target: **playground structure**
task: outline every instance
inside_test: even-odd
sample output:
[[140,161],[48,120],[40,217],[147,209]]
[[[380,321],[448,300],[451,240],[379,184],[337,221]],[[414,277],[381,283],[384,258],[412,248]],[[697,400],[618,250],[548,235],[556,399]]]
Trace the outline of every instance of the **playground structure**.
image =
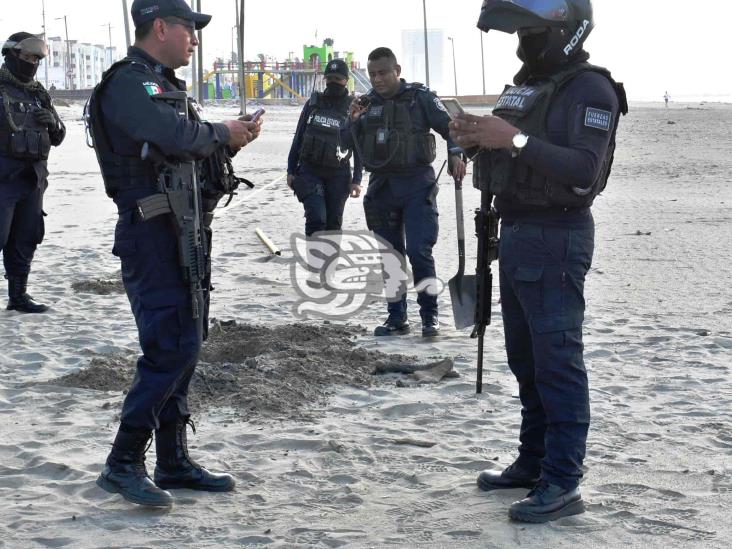
[[[327,63],[336,58],[342,58],[350,68],[349,90],[361,93],[368,91],[370,85],[364,70],[360,68],[359,63],[354,61],[352,52],[334,52],[332,39],[325,39],[322,46],[303,46],[303,60],[291,57],[284,61],[271,60],[260,54],[259,61],[247,61],[243,63],[246,97],[254,100],[279,99],[289,99],[294,101],[307,99],[314,90],[322,91],[324,85],[321,77]],[[228,99],[237,97],[239,92],[239,68],[236,62],[215,61],[213,70],[204,75],[204,99]]]

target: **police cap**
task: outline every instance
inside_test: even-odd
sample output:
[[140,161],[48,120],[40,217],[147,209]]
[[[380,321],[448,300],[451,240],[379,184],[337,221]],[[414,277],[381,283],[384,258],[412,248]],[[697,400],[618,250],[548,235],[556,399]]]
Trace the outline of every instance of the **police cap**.
[[194,12],[185,0],[134,0],[131,10],[132,17],[135,27],[138,27],[157,18],[162,18],[174,16],[186,20],[193,21],[197,30],[204,28],[210,21],[213,16],[200,13]]
[[343,59],[334,59],[329,61],[324,71],[324,77],[332,74],[348,79],[349,77],[349,71],[348,67],[346,63]]

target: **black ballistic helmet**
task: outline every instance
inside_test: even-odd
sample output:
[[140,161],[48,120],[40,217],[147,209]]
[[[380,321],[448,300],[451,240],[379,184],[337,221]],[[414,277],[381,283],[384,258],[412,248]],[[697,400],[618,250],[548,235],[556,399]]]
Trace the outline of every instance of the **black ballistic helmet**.
[[484,0],[477,26],[480,30],[487,32],[492,29],[508,33],[515,33],[521,29],[538,28],[544,27],[549,29],[563,31],[559,33],[564,37],[561,45],[561,53],[568,58],[582,49],[582,45],[594,26],[591,0]]

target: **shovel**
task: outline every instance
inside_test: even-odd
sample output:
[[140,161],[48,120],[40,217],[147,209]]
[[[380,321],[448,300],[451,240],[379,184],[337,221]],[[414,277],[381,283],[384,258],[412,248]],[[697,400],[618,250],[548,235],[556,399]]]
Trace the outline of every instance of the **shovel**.
[[465,260],[465,242],[462,187],[462,182],[455,180],[455,192],[459,264],[457,274],[449,280],[448,284],[450,292],[455,326],[459,330],[475,324],[476,297],[477,292],[475,275],[464,276]]

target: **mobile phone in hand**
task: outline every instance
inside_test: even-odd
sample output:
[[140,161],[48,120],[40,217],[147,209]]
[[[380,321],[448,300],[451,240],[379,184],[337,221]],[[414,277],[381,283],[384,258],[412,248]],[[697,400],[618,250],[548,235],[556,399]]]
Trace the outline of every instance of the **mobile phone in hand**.
[[441,98],[440,100],[445,108],[450,118],[454,120],[457,115],[464,113],[464,109],[460,103],[456,98],[451,98]]

